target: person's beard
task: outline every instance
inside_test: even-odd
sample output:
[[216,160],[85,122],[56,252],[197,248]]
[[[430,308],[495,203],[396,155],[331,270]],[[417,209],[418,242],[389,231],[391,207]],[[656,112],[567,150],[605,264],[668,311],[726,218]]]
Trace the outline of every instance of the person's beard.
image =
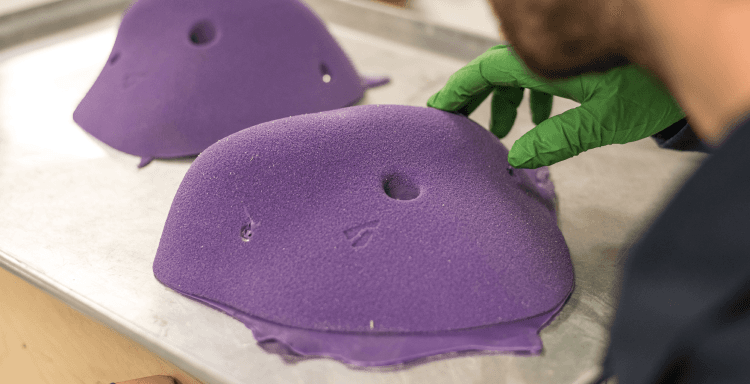
[[501,23],[502,32],[513,47],[515,52],[534,73],[549,79],[563,78],[593,72],[604,72],[615,67],[630,64],[627,51],[636,27],[632,12],[624,13],[624,6],[620,0],[489,0]]

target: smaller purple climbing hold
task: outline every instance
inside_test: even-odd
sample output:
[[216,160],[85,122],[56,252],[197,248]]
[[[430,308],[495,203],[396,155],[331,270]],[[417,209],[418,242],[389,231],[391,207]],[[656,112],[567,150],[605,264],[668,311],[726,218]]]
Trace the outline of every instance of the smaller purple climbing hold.
[[289,116],[335,109],[353,104],[361,98],[366,88],[387,83],[387,78],[361,78],[341,48],[327,30],[323,22],[299,0],[139,0],[125,13],[109,58],[96,81],[75,110],[72,118],[86,131],[115,149],[144,158],[138,167],[146,166],[153,158],[172,158],[198,154],[220,139],[250,126]]

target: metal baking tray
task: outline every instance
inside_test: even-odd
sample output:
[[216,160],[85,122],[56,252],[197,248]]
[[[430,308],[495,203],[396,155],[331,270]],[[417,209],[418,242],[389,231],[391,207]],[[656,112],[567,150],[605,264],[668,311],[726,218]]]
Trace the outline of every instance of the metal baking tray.
[[[705,155],[661,150],[650,139],[599,148],[550,167],[559,200],[559,224],[570,249],[576,274],[576,289],[558,317],[540,333],[545,348],[540,356],[519,356],[507,354],[448,355],[423,364],[387,369],[355,369],[325,357],[289,362],[258,347],[249,329],[238,321],[167,289],[153,277],[151,266],[173,196],[192,159],[157,160],[143,169],[135,168],[140,159],[111,149],[89,136],[72,121],[72,112],[104,66],[116,35],[120,16],[100,17],[125,8],[126,1],[105,1],[108,11],[83,7],[84,0],[70,0],[57,3],[78,7],[78,11],[51,12],[43,30],[53,34],[24,33],[23,15],[15,15],[16,30],[0,26],[6,49],[0,51],[0,265],[89,316],[122,333],[206,383],[569,383],[585,383],[596,371],[607,343],[608,327],[614,313],[622,252],[657,213],[672,193],[701,162]],[[387,74],[393,79],[389,85],[369,90],[361,103],[424,105],[428,97],[441,88],[452,73],[498,41],[441,26],[406,12],[362,1],[308,0],[362,74]],[[527,102],[523,101],[514,130],[501,141],[509,148],[516,139],[533,128]],[[486,102],[470,117],[486,127],[489,121],[490,107]],[[576,102],[555,98],[553,115],[577,106]]]

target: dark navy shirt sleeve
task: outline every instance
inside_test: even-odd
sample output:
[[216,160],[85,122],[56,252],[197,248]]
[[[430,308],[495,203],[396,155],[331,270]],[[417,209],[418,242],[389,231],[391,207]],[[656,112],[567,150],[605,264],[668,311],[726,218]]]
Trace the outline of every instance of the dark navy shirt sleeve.
[[699,139],[689,124],[686,119],[682,119],[666,128],[658,133],[651,136],[660,148],[684,151],[695,151],[707,153],[711,153],[715,150]]
[[616,375],[620,384],[672,383],[750,383],[750,120],[743,120],[729,135],[722,145],[714,151],[685,183],[643,236],[630,250],[624,265],[618,306],[610,333],[610,343],[604,364],[605,376]]

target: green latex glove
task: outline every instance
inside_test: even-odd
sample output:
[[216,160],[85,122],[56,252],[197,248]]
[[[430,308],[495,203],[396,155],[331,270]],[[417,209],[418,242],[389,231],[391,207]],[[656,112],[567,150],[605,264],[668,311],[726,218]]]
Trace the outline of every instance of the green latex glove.
[[[504,138],[513,126],[525,87],[530,89],[532,120],[537,126],[517,140],[510,150],[508,161],[516,168],[535,168],[560,162],[593,148],[611,144],[623,144],[649,137],[685,117],[684,113],[663,85],[641,69],[632,65],[615,68],[603,74],[589,74],[562,80],[546,80],[533,74],[512,51],[510,46],[502,45],[492,48],[452,75],[445,86],[428,100],[427,106],[468,116],[493,92],[490,131],[499,138]],[[552,95],[571,99],[582,104],[551,119]]]

